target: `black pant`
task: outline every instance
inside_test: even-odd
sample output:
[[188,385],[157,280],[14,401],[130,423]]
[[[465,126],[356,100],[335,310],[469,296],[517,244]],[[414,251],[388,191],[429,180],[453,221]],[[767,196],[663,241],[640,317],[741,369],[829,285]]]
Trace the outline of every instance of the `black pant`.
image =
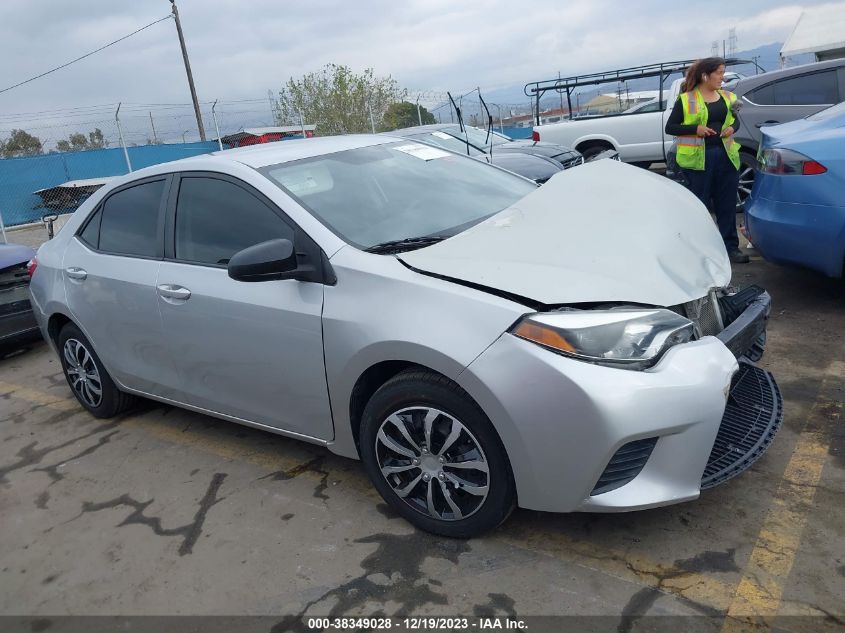
[[736,203],[739,173],[730,160],[723,146],[720,142],[717,146],[707,147],[705,151],[705,169],[701,171],[686,169],[682,169],[688,181],[688,188],[709,208],[712,200],[718,228],[728,253],[738,250],[739,242],[736,227]]

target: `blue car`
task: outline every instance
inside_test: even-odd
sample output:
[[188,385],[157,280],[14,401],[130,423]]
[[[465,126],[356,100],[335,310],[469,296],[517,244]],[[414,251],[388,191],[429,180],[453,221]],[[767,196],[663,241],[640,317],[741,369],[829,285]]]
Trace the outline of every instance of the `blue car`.
[[762,141],[758,155],[758,170],[746,210],[749,238],[765,259],[779,263],[796,264],[822,272],[831,277],[842,277],[845,264],[845,101],[800,120],[763,129]]

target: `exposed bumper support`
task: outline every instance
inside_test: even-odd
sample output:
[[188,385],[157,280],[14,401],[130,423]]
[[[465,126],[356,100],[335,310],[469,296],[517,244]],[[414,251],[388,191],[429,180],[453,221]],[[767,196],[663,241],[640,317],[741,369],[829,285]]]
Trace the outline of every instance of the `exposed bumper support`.
[[767,291],[763,291],[750,301],[740,315],[720,332],[716,337],[738,358],[745,356],[754,361],[760,360],[765,343],[767,323],[771,307],[771,298]]

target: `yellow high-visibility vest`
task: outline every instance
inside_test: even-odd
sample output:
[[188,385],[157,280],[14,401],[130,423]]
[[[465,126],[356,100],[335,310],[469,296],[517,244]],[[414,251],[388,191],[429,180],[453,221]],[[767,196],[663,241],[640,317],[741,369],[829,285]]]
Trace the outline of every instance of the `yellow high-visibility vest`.
[[[694,135],[675,136],[675,142],[677,153],[677,163],[680,167],[693,170],[705,170],[705,138]],[[698,89],[678,95],[683,107],[683,125],[699,125],[706,126],[708,121],[708,113],[707,104]],[[722,139],[727,154],[737,171],[740,167],[739,148],[740,144],[733,140],[733,135]],[[720,89],[719,93],[725,102],[727,109],[727,115],[722,129],[733,125],[735,120],[731,109],[737,98],[734,93]]]

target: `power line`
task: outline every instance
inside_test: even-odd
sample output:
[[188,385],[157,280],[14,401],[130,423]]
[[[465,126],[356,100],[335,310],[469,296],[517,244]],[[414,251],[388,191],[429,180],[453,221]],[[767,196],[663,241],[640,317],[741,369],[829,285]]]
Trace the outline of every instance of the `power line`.
[[33,77],[19,83],[0,90],[0,94],[18,87],[45,76],[79,61],[105,49],[130,37],[162,21],[173,18],[171,14],[164,17],[136,30],[95,50],[85,54],[73,60]]

